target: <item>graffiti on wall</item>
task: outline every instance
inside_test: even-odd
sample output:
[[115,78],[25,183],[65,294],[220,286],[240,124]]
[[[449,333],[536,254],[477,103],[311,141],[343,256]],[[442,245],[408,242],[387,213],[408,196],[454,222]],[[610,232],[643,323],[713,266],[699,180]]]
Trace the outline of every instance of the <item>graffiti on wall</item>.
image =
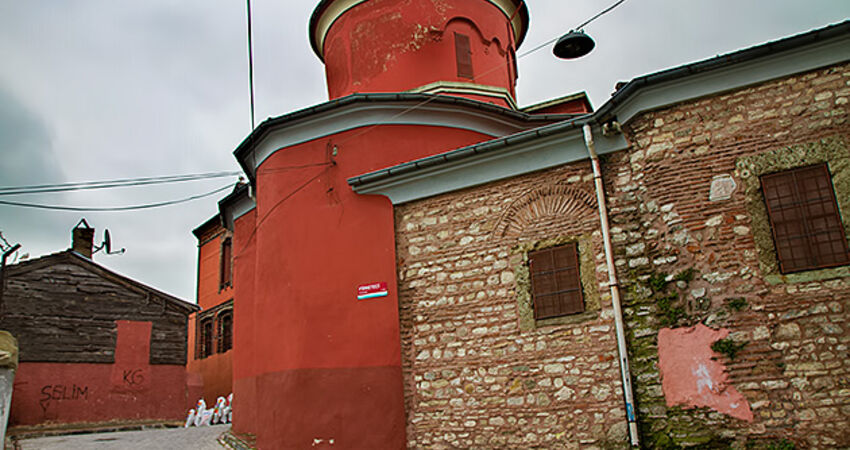
[[89,387],[85,385],[79,385],[73,384],[69,385],[59,384],[50,384],[42,386],[40,393],[39,404],[45,413],[52,402],[59,401],[65,401],[88,400],[89,396]]

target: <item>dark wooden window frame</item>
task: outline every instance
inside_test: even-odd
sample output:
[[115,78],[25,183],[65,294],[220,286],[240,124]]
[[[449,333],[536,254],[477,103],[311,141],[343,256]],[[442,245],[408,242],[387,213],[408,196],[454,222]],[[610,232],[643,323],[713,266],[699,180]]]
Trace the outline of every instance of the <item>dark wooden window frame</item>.
[[219,289],[220,291],[232,285],[233,264],[232,263],[233,259],[232,250],[232,237],[227,237],[222,240],[220,251],[220,284]]
[[535,320],[545,319],[581,313],[585,311],[584,298],[580,272],[580,261],[577,241],[535,251],[528,254],[529,264],[529,274],[531,282],[531,294],[534,311]]
[[781,273],[785,274],[803,271],[820,269],[850,264],[850,252],[836,199],[834,186],[826,162],[763,175],[760,178],[762,191]]
[[223,353],[233,348],[233,314],[232,310],[227,310],[218,314],[217,319],[217,334],[216,338],[217,344],[217,353]]
[[206,317],[199,321],[197,338],[198,340],[198,354],[200,358],[205,358],[214,354],[214,331],[215,329],[212,317]]
[[470,37],[464,34],[455,32],[454,34],[457,69],[457,76],[460,78],[474,79],[473,67],[471,53],[471,44]]

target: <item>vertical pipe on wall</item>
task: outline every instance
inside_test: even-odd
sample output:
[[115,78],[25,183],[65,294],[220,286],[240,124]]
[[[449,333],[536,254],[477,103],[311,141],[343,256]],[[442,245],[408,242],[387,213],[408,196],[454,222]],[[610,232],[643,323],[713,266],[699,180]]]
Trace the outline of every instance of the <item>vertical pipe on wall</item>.
[[632,446],[639,446],[639,439],[634,402],[634,397],[631,379],[620,298],[619,285],[613,258],[613,253],[610,235],[606,202],[599,160],[596,154],[590,124],[584,124],[583,129],[585,143],[592,163],[600,222],[609,277],[609,286],[611,294],[613,307],[619,359],[625,404],[627,414],[629,435]]

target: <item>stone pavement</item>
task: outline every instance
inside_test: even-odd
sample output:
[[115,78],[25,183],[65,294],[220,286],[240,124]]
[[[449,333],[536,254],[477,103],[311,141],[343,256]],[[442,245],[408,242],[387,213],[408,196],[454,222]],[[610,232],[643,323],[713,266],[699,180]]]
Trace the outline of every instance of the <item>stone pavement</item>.
[[101,450],[144,449],[157,450],[165,449],[208,450],[221,450],[225,447],[218,443],[217,439],[220,435],[229,430],[230,425],[216,425],[214,426],[183,428],[164,428],[136,431],[128,431],[71,435],[42,437],[20,440],[18,444],[22,450],[96,449]]

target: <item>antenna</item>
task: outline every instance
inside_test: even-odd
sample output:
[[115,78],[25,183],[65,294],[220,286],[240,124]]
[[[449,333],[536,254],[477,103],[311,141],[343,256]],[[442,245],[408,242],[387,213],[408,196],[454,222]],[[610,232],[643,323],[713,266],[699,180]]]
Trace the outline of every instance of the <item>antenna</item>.
[[96,247],[93,252],[93,254],[105,248],[105,253],[108,255],[121,254],[125,253],[126,249],[122,248],[119,250],[112,252],[111,236],[109,230],[105,228],[104,233],[104,239],[100,246]]

